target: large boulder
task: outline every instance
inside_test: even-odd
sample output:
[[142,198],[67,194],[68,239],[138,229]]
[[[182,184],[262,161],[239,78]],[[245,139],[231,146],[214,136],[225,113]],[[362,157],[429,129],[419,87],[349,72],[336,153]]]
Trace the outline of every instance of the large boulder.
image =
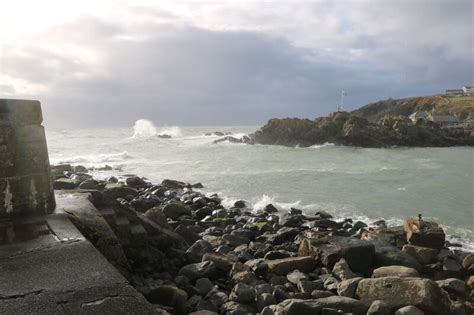
[[290,257],[282,259],[271,260],[267,260],[266,262],[270,271],[278,275],[286,275],[294,270],[298,270],[302,272],[308,273],[312,271],[316,266],[316,260],[311,256],[306,256],[304,257]]
[[440,248],[444,247],[445,243],[445,234],[443,230],[437,223],[425,221],[421,219],[406,219],[403,226],[406,233],[408,244],[432,248]]
[[359,282],[356,292],[356,298],[367,305],[377,300],[381,300],[395,308],[400,308],[409,305],[413,305],[430,314],[435,314],[444,315],[451,314],[451,303],[448,294],[441,289],[436,282],[428,279],[414,278],[386,277],[380,278],[364,279]]
[[214,276],[215,268],[215,264],[209,261],[198,263],[187,265],[186,265],[180,269],[179,274],[180,275],[187,277],[189,280],[194,281],[200,278],[209,278],[213,276]]
[[305,239],[301,243],[299,249],[299,256],[305,256],[309,255],[314,256],[327,267],[332,269],[337,262],[343,257],[352,271],[363,273],[367,273],[373,265],[374,261],[375,248],[373,244],[369,242],[350,237],[332,236],[322,242]]
[[230,271],[234,263],[238,262],[238,259],[232,256],[219,253],[215,252],[207,252],[202,256],[202,260],[203,262],[208,261],[213,262],[217,269],[226,272]]
[[419,274],[416,269],[411,268],[403,266],[383,266],[385,267],[380,267],[374,270],[372,276],[374,278],[378,278],[391,276],[402,277],[419,277]]
[[189,247],[185,253],[185,255],[188,261],[192,263],[196,263],[201,262],[204,255],[205,254],[209,252],[213,249],[211,244],[208,242],[204,240],[197,240],[193,245]]
[[322,313],[323,309],[328,308],[340,310],[346,313],[351,313],[355,315],[365,315],[368,309],[366,305],[357,300],[345,297],[335,296],[331,296],[329,297],[309,300],[291,299],[286,300],[280,303],[275,307],[276,311],[276,314],[295,315],[317,315]]
[[402,251],[405,252],[417,260],[420,264],[424,265],[432,263],[440,251],[438,249],[418,246],[407,244],[403,246]]
[[163,211],[165,215],[169,218],[174,219],[176,219],[183,215],[187,215],[191,216],[192,212],[190,207],[183,203],[178,201],[173,202],[169,203],[163,207]]
[[417,270],[421,270],[423,268],[417,260],[407,253],[400,250],[400,249],[381,240],[374,240],[370,241],[375,247],[375,257],[374,264],[376,267],[398,265],[413,268]]

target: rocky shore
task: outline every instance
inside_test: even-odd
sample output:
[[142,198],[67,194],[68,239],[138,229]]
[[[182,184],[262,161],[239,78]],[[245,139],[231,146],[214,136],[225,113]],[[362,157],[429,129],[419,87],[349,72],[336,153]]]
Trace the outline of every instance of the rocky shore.
[[448,128],[441,128],[438,124],[428,121],[415,124],[408,118],[403,116],[385,116],[375,123],[371,123],[366,119],[347,112],[335,112],[326,117],[321,117],[314,120],[293,118],[277,119],[272,119],[264,126],[246,139],[241,139],[241,142],[252,144],[262,144],[305,147],[327,143],[342,145],[365,147],[389,147],[393,146],[424,147],[469,146],[474,145],[474,134],[472,129],[466,127]]
[[406,220],[404,226],[388,227],[383,220],[369,223],[347,219],[338,222],[327,212],[304,213],[297,208],[281,214],[272,204],[254,212],[244,200],[238,201],[230,208],[226,209],[218,195],[205,195],[196,189],[204,187],[199,183],[193,185],[173,180],[165,180],[160,184],[154,184],[132,174],[100,180],[94,179],[85,167],[65,165],[51,167],[55,190],[71,190],[88,194],[97,211],[93,213],[73,211],[67,214],[75,225],[130,282],[140,292],[156,307],[157,312],[177,314],[326,314],[472,314],[474,307],[473,299],[474,279],[474,254],[466,252],[446,241],[444,232],[435,222],[427,222],[420,218]]

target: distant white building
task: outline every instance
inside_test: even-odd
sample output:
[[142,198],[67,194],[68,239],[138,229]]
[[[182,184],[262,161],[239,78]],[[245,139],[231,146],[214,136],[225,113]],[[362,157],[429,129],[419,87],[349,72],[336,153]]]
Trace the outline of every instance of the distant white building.
[[462,89],[464,94],[467,95],[474,95],[474,87],[470,86],[463,86]]
[[416,123],[421,120],[424,121],[426,121],[428,118],[428,113],[424,111],[417,111],[415,112],[408,117],[414,122],[412,123]]
[[456,127],[459,123],[459,122],[458,118],[452,115],[442,115],[432,114],[428,116],[428,120],[438,124],[442,126],[443,127]]
[[462,89],[449,89],[445,91],[445,94],[448,95],[464,95],[464,90]]

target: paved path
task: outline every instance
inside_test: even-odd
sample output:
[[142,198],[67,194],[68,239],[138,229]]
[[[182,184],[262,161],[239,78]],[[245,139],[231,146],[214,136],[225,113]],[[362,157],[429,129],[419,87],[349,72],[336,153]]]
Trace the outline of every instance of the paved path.
[[[48,231],[32,240],[13,243],[0,246],[0,314],[154,314],[158,313],[126,280],[74,226],[63,212],[68,207],[77,206],[77,195],[73,203],[68,203],[68,195],[58,195],[57,200],[57,212],[40,219],[49,227]],[[89,202],[84,198],[84,203]]]

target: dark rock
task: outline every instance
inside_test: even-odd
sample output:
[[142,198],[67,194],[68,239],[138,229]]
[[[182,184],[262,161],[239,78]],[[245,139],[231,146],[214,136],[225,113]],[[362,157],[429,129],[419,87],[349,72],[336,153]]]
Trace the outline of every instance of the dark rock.
[[78,185],[79,183],[75,180],[67,178],[60,178],[53,181],[53,188],[59,190],[70,190],[75,189]]
[[145,296],[149,302],[155,304],[159,304],[173,307],[176,311],[180,313],[184,313],[184,307],[188,298],[188,296],[186,292],[174,286],[168,285],[163,285],[152,289]]
[[270,260],[287,258],[292,256],[292,253],[287,251],[281,250],[274,250],[267,252],[264,257],[266,260]]
[[185,276],[189,279],[194,282],[196,280],[200,278],[208,278],[214,276],[215,268],[215,264],[209,261],[204,262],[187,265],[183,267],[179,270],[179,275],[181,275]]
[[174,180],[166,179],[162,181],[162,185],[168,188],[169,189],[181,189],[186,187],[187,185],[186,183]]
[[163,211],[164,213],[167,217],[172,219],[176,219],[183,215],[191,215],[191,208],[183,203],[175,201],[167,204],[163,207]]
[[125,183],[129,186],[135,188],[139,188],[148,187],[146,186],[150,185],[141,178],[137,176],[130,176],[132,177],[128,177],[125,179]]
[[224,234],[222,238],[226,243],[233,247],[236,247],[240,245],[248,244],[250,241],[248,238],[236,236],[237,235],[228,234]]
[[411,306],[406,306],[399,309],[393,314],[395,315],[424,315],[425,313],[416,307],[409,305]]
[[181,224],[176,227],[175,232],[179,235],[185,240],[187,244],[193,244],[200,239],[199,235],[198,235],[194,233],[184,225],[182,224]]
[[270,271],[278,275],[285,275],[289,273],[294,270],[299,270],[303,272],[311,272],[316,266],[316,262],[314,258],[310,256],[304,257],[293,257],[281,259],[273,260],[268,260],[267,263]]
[[369,242],[360,240],[354,238],[337,236],[328,237],[325,243],[317,242],[313,245],[311,240],[306,239],[301,242],[298,255],[303,256],[309,255],[314,256],[319,260],[327,267],[332,269],[338,260],[339,261],[343,257],[347,262],[351,270],[362,273],[366,272],[373,266],[375,249],[374,245]]
[[308,281],[310,280],[300,280],[297,284],[298,290],[303,293],[311,293],[316,290],[325,290],[324,285],[322,280]]
[[212,251],[212,245],[208,242],[204,240],[197,240],[193,245],[188,248],[185,254],[185,255],[187,259],[190,263],[197,263],[202,261],[204,254],[205,254]]
[[348,264],[344,258],[341,258],[334,266],[332,271],[334,275],[335,275],[341,280],[345,280],[350,279],[355,277]]
[[323,290],[313,290],[311,293],[311,298],[314,299],[326,298],[327,297],[334,296],[335,294],[330,291],[326,291],[324,287],[323,286]]
[[199,182],[199,183],[192,184],[191,187],[193,188],[200,189],[204,188],[203,184]]
[[263,210],[267,213],[278,213],[278,209],[274,206],[272,205],[274,204],[268,204],[268,206],[267,204]]
[[229,299],[236,302],[243,303],[251,303],[255,301],[256,296],[254,288],[246,284],[242,283],[238,283],[238,284],[234,286],[229,296]]
[[93,179],[88,179],[84,181],[79,185],[80,190],[81,189],[99,189],[99,182]]
[[217,269],[227,272],[232,268],[232,265],[238,261],[237,259],[229,255],[226,255],[214,252],[208,252],[203,255],[202,259],[203,263],[205,261],[211,261],[215,265]]
[[161,207],[154,207],[146,211],[145,216],[160,226],[167,229],[171,229],[171,227],[168,223],[167,219]]
[[270,293],[263,293],[258,295],[257,296],[257,302],[256,300],[257,309],[258,311],[262,311],[266,306],[274,305],[278,303],[277,302],[274,296]]
[[107,184],[105,187],[104,193],[104,197],[105,197],[111,200],[114,200],[118,198],[125,198],[129,196],[133,196],[134,197],[138,195],[138,193],[136,189],[129,187],[123,186],[119,184]]
[[402,251],[407,253],[414,258],[421,264],[424,265],[432,263],[439,252],[439,250],[437,249],[418,246],[407,244],[403,246]]
[[273,245],[279,245],[285,243],[293,242],[294,238],[300,233],[298,229],[297,228],[287,227],[282,227],[284,228],[279,229],[273,241]]
[[417,270],[421,270],[421,266],[416,259],[411,256],[405,252],[402,251],[396,247],[389,244],[380,240],[370,241],[375,247],[375,266],[387,266],[398,265],[413,268]]
[[394,308],[385,302],[380,300],[376,300],[371,303],[371,304],[368,310],[367,315],[392,315],[393,311],[391,310]]
[[252,306],[232,301],[231,301],[224,303],[221,308],[223,314],[232,315],[241,315],[254,314],[257,312],[256,311]]
[[349,297],[350,298],[354,298],[358,283],[364,278],[358,277],[355,278],[347,279],[348,280],[343,280],[339,283],[337,285],[337,292],[339,296]]
[[445,243],[445,234],[442,228],[438,226],[436,222],[421,221],[413,219],[407,219],[404,223],[404,229],[406,233],[408,244],[415,245],[424,247],[435,248],[440,248],[444,247]]
[[201,296],[205,296],[214,286],[213,282],[211,281],[207,278],[201,278],[197,280],[195,286]]
[[449,278],[442,280],[436,281],[439,286],[444,290],[449,293],[452,298],[452,300],[460,300],[464,301],[468,299],[471,290],[470,289],[466,284],[464,281],[454,278]]
[[234,205],[235,208],[245,208],[246,206],[246,202],[242,200],[239,200],[235,202]]

